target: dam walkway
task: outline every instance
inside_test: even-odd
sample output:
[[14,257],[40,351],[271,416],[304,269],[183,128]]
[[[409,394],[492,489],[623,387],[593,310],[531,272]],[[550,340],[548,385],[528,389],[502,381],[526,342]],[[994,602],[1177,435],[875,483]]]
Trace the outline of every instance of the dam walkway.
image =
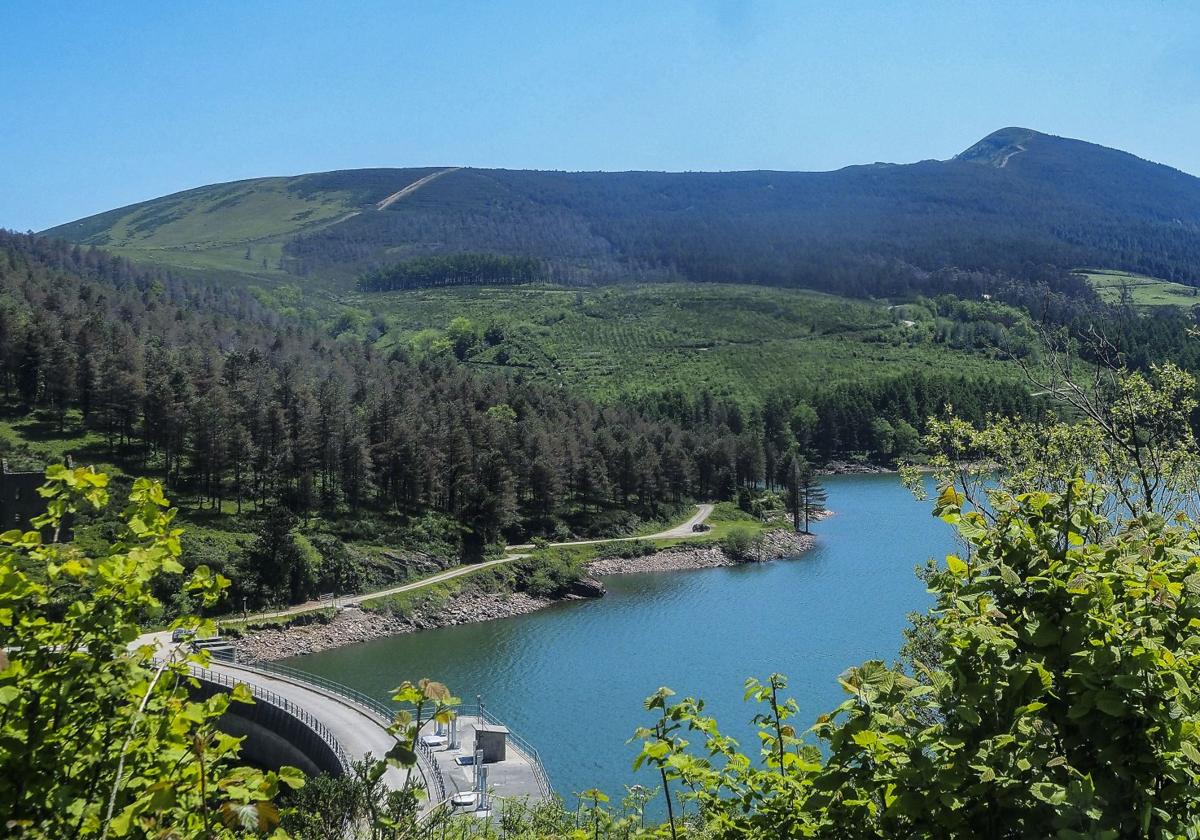
[[[282,728],[278,720],[248,726],[235,734],[245,734],[259,752],[279,759],[280,763],[301,763],[308,772],[351,773],[353,764],[370,756],[381,759],[397,741],[387,729],[400,707],[374,698],[343,685],[310,674],[272,664],[249,664],[212,660],[206,669],[189,664],[190,672],[206,690],[231,690],[236,683],[248,685],[256,700],[252,718],[288,718]],[[453,744],[431,721],[422,728],[418,742],[418,763],[413,770],[428,793],[424,811],[455,804],[469,811],[485,800],[478,797],[474,759],[475,733],[479,730],[506,732],[504,759],[485,763],[487,799],[524,799],[531,802],[546,800],[553,794],[537,750],[507,729],[484,708],[460,707],[457,711]],[[395,791],[405,786],[410,771],[389,766],[382,781]],[[241,714],[236,704],[230,712]]]

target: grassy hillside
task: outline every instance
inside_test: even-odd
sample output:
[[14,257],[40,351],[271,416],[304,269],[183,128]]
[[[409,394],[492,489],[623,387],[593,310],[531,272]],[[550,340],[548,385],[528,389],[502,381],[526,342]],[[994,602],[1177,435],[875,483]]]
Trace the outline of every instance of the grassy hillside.
[[368,183],[361,177],[330,178],[324,175],[262,178],[203,187],[126,207],[54,228],[52,234],[74,241],[97,245],[139,261],[186,268],[217,269],[252,275],[281,275],[284,246],[296,235],[313,232],[344,221],[434,170],[392,170]]
[[[917,369],[990,376],[1004,371],[996,350],[974,349],[974,341],[955,341],[956,321],[934,312],[931,304],[893,307],[814,292],[746,286],[678,283],[575,289],[556,287],[459,287],[343,297],[344,309],[327,327],[344,338],[372,338],[380,349],[404,348],[421,355],[449,345],[451,321],[466,318],[477,339],[464,358],[472,366],[505,370],[580,391],[603,400],[675,389],[706,390],[755,402],[771,388],[795,384],[826,383]],[[980,304],[970,319],[982,324],[1019,325],[1022,319],[1002,304]],[[277,306],[295,302],[294,295],[284,294]]]
[[1132,273],[1112,270],[1084,270],[1078,273],[1084,276],[1105,302],[1112,304],[1128,303],[1138,308],[1152,308],[1166,306],[1189,308],[1200,305],[1200,291],[1197,287]]
[[466,252],[533,257],[545,261],[553,280],[581,285],[595,281],[679,279],[803,286],[849,294],[890,294],[927,283],[923,272],[950,266],[1022,274],[1037,265],[1105,265],[1186,283],[1200,276],[1200,179],[1114,150],[1023,129],[1003,129],[951,160],[847,167],[836,172],[584,173],[470,169],[371,169],[253,180],[200,188],[53,228],[49,233],[157,263],[229,270],[264,277],[286,272],[313,284],[349,287],[362,272],[403,259]]

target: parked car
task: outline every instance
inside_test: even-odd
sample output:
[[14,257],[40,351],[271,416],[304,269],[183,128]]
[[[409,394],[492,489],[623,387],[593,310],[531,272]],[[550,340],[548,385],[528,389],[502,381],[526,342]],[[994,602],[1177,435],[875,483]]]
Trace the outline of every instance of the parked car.
[[194,631],[184,628],[177,628],[172,632],[171,639],[172,643],[177,643],[182,641],[186,641],[194,637]]

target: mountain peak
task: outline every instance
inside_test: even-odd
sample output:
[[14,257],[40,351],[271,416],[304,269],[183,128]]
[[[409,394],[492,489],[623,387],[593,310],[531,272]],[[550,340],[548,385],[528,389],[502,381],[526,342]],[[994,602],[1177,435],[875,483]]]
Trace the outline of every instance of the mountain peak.
[[969,148],[956,156],[956,160],[976,162],[1000,168],[1004,167],[1012,157],[1028,150],[1030,142],[1048,136],[1034,130],[1020,127],[1006,127],[991,133]]

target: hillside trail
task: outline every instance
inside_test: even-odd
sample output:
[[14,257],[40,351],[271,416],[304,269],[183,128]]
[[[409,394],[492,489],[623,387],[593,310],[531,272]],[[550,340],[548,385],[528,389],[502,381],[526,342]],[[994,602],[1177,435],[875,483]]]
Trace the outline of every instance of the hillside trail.
[[[336,598],[337,606],[357,605],[365,601],[413,591],[487,568],[512,562],[529,556],[529,551],[535,547],[531,544],[506,545],[504,557],[479,563],[456,567],[420,580],[378,591]],[[650,535],[569,541],[551,543],[546,547],[564,547],[625,542],[640,540],[671,539],[688,539],[702,536],[704,532],[695,530],[695,526],[704,523],[713,512],[714,504],[698,504],[696,513],[686,521],[669,529]],[[330,607],[330,601],[315,600],[303,603],[281,610],[251,615],[245,621],[251,621],[280,618]],[[244,619],[232,618],[223,621],[241,621]]]
[[451,167],[434,172],[411,183],[381,200],[375,207],[379,210],[385,210],[397,201],[413,193],[434,180],[444,175],[461,169],[461,167]]

